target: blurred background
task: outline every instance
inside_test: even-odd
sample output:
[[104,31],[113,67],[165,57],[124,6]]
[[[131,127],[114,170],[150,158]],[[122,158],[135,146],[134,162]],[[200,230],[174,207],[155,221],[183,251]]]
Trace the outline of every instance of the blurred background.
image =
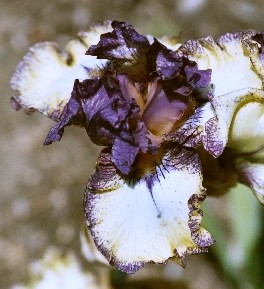
[[[1,95],[0,118],[0,215],[0,288],[4,289],[18,283],[27,283],[29,279],[28,265],[34,260],[41,258],[49,246],[57,247],[63,252],[73,251],[79,256],[82,263],[86,266],[80,255],[79,233],[84,221],[82,201],[86,183],[95,163],[99,149],[93,145],[81,129],[73,127],[67,129],[62,142],[43,147],[43,142],[53,122],[38,113],[28,116],[21,111],[17,112],[11,109],[9,99],[13,94],[9,87],[9,80],[21,58],[32,44],[43,41],[55,41],[63,47],[69,40],[74,38],[78,31],[87,27],[90,23],[110,19],[124,20],[131,23],[139,32],[159,36],[169,36],[180,35],[183,41],[210,35],[217,38],[224,33],[252,28],[258,30],[264,29],[264,1],[208,0],[162,0],[107,0],[103,1],[81,0],[37,0],[0,0],[0,89]],[[183,270],[174,264],[163,266],[150,265],[131,278],[112,270],[111,277],[115,288],[188,288],[192,289],[221,288],[264,288],[264,248],[263,244],[264,238],[263,222],[264,210],[247,188],[239,185],[227,195],[217,198],[208,198],[203,206],[204,214],[204,225],[213,235],[217,241],[208,254],[188,257],[187,268]]]

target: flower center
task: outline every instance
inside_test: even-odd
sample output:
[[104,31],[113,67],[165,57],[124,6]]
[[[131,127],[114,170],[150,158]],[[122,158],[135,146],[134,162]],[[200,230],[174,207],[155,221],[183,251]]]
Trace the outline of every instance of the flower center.
[[[168,81],[163,81],[157,77],[152,82],[148,82],[147,87],[144,92],[140,92],[137,87],[137,83],[132,82],[127,75],[121,73],[118,77],[120,88],[124,97],[128,100],[134,98],[140,108],[139,119],[144,122],[149,132],[159,138],[164,134],[170,132],[178,121],[180,121],[184,113],[188,106],[189,101],[189,97],[182,95],[176,90],[172,88]],[[189,94],[188,87],[185,92]]]

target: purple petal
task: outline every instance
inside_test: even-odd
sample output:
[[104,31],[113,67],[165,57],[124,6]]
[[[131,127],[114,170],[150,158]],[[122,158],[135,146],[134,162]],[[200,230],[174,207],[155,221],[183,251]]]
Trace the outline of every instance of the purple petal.
[[115,69],[120,73],[125,73],[132,79],[139,81],[146,80],[148,76],[147,63],[147,54],[149,50],[150,46],[148,39],[144,36],[136,32],[132,26],[124,22],[113,21],[112,23],[113,31],[108,33],[102,34],[99,43],[96,45],[92,45],[88,50],[86,54],[95,56],[99,59],[107,59],[112,60],[112,64]]
[[264,32],[259,32],[261,33],[258,33],[252,37],[252,39],[260,44],[259,53],[260,53],[259,56],[260,60],[262,63],[263,65],[264,63]]
[[[85,115],[82,103],[81,102],[81,98],[88,98],[92,94],[96,94],[99,88],[100,82],[98,78],[92,78],[94,79],[89,79],[79,83],[79,80],[75,80],[74,87],[69,101],[65,107],[61,116],[59,123],[52,128],[48,134],[45,140],[44,145],[48,145],[56,141],[60,141],[63,135],[64,131],[64,127],[68,126],[73,124],[82,126],[86,126],[86,122],[87,115]],[[91,106],[91,108],[89,111],[93,113],[97,109],[98,102],[95,101]]]
[[137,127],[134,129],[133,133],[134,143],[139,147],[141,152],[146,153],[147,151],[151,153],[152,152],[154,152],[157,148],[156,144],[152,143],[152,142],[149,138],[149,132],[144,122],[141,121],[137,123]]
[[94,78],[80,82],[76,79],[71,98],[65,108],[59,123],[51,129],[45,141],[45,144],[50,144],[55,141],[59,141],[63,135],[64,127],[73,124],[84,126],[90,138],[95,144],[105,146],[113,146],[112,152],[113,154],[113,161],[117,168],[124,174],[128,174],[139,150],[146,153],[149,143],[147,136],[148,132],[144,124],[138,121],[138,114],[140,109],[134,98],[130,99],[124,98],[119,87],[109,85],[106,78]]
[[141,50],[147,48],[150,44],[146,37],[136,32],[132,26],[124,22],[113,21],[112,23],[113,31],[101,35],[99,43],[96,45],[91,45],[86,54],[96,56],[100,59],[105,59],[114,60],[119,59],[126,60],[134,58],[136,54],[141,53]]
[[[156,91],[152,99],[143,113],[142,118],[146,125],[149,130],[155,135],[160,136],[164,134],[169,132],[173,127],[176,122],[179,121],[182,116],[188,105],[189,97],[191,91],[187,87],[187,92],[185,87],[180,86],[179,88],[175,88],[173,83],[163,81],[159,81]],[[182,95],[178,92],[183,92],[184,94]]]
[[148,137],[149,133],[146,126],[143,122],[138,122],[136,127],[129,133],[123,130],[120,135],[115,138],[112,148],[112,161],[116,167],[122,174],[127,175],[131,172],[132,167],[139,152],[140,151],[144,153],[148,152],[152,153],[156,152],[158,147],[153,144]]
[[199,70],[196,62],[192,61],[185,57],[180,56],[166,47],[160,43],[155,39],[155,40],[151,47],[151,51],[152,55],[155,55],[156,59],[156,70],[159,76],[163,79],[169,79],[174,78],[180,76],[181,80],[187,82],[185,83],[195,89],[204,88],[208,86],[210,82],[211,78],[211,69],[203,70]]
[[186,75],[187,81],[194,89],[204,88],[208,86],[211,80],[211,75],[212,71],[211,69],[203,70],[199,70],[197,65],[195,62],[189,61],[188,65],[185,66],[184,70]]
[[155,56],[155,60],[156,70],[158,74],[162,79],[166,79],[174,77],[178,74],[183,65],[182,60],[181,58],[176,56],[175,52],[172,51],[155,39],[154,42],[151,47],[151,54]]
[[[81,124],[81,118],[82,120],[80,109],[80,105],[77,100],[76,97],[76,92],[74,88],[71,98],[65,107],[62,113],[61,117],[60,122],[51,129],[48,134],[44,142],[45,145],[48,145],[54,142],[59,141],[60,141],[63,135],[65,126],[68,126],[74,123],[77,124],[77,123]],[[78,83],[78,80],[76,80],[74,86],[75,88]]]
[[131,170],[132,166],[139,151],[139,147],[129,143],[116,138],[113,145],[112,150],[112,155],[111,159],[114,164],[119,171],[124,175],[128,175]]

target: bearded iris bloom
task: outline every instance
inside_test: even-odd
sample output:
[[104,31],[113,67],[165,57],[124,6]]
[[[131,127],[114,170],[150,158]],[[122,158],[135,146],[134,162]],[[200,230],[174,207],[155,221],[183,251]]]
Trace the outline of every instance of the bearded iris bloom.
[[[51,58],[48,50],[50,44],[45,48],[35,47],[19,66],[11,82],[13,88],[19,90],[20,95],[11,100],[15,108],[23,107],[28,111],[37,110],[59,122],[49,132],[44,144],[60,140],[66,126],[73,125],[84,127],[91,140],[97,145],[104,146],[87,186],[84,203],[87,226],[98,249],[112,265],[127,273],[134,273],[147,263],[164,263],[171,259],[184,267],[188,255],[207,251],[214,241],[210,233],[200,226],[202,215],[200,205],[206,196],[206,184],[211,183],[208,190],[214,190],[219,179],[218,175],[211,181],[206,173],[203,181],[203,169],[211,159],[220,176],[225,171],[232,172],[233,179],[224,179],[223,192],[229,189],[238,179],[251,187],[259,199],[263,199],[262,157],[263,143],[262,123],[263,99],[263,59],[262,54],[263,36],[252,32],[228,34],[215,41],[210,37],[173,46],[150,36],[146,37],[136,32],[132,26],[123,22],[113,21],[110,26],[109,22],[81,34],[79,40],[66,47],[66,52],[60,53],[53,49]],[[40,90],[40,97],[35,99],[39,89],[50,83],[49,90]],[[67,94],[70,84],[64,80],[74,83],[72,93]],[[45,65],[46,58],[52,62],[56,57],[56,64]],[[250,120],[250,130],[244,129]],[[50,68],[53,74],[45,75]]]

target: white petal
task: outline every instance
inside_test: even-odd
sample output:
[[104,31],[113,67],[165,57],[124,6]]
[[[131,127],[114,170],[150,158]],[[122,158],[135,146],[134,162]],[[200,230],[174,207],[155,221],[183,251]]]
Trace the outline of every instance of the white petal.
[[264,68],[263,63],[259,54],[261,50],[261,45],[256,41],[252,40],[252,36],[253,36],[257,33],[253,31],[248,31],[243,33],[242,38],[244,40],[242,40],[245,47],[250,56],[251,61],[254,67],[254,68],[257,72],[262,78],[263,80],[264,72]]
[[[238,153],[252,153],[263,147],[264,141],[263,129],[264,119],[263,115],[264,109],[264,91],[257,89],[250,88],[239,90],[216,97],[212,97],[211,103],[207,103],[197,109],[195,114],[176,132],[176,140],[188,146],[195,147],[201,141],[205,149],[215,157],[219,157],[223,152],[226,146],[230,147]],[[170,140],[168,137],[166,140]]]
[[112,31],[113,29],[111,25],[112,21],[108,20],[106,20],[100,24],[91,26],[86,30],[84,31],[80,31],[78,34],[78,35],[84,44],[88,47],[91,45],[96,44],[99,42],[101,34],[103,34]]
[[147,155],[136,164],[136,175],[126,180],[117,173],[111,162],[111,155],[104,150],[98,161],[97,168],[92,176],[87,188],[85,207],[88,226],[96,245],[112,265],[127,273],[133,273],[142,267],[148,262],[163,263],[170,258],[185,267],[185,257],[190,254],[198,253],[204,251],[213,243],[213,239],[207,231],[200,227],[200,223],[202,214],[199,208],[201,201],[205,198],[199,162],[196,153],[175,147],[166,150],[155,158]]
[[259,101],[252,102],[248,102],[238,110],[235,115],[232,125],[228,142],[228,146],[232,148],[239,154],[250,154],[255,153],[259,150],[264,147],[264,94],[262,91],[262,99],[259,99]]
[[29,284],[25,286],[16,285],[11,289],[61,289],[59,288],[70,289],[74,288],[77,289],[97,289],[101,288],[98,283],[94,275],[90,272],[81,270],[79,261],[74,254],[70,253],[64,255],[57,250],[53,248],[48,248],[42,260],[36,262],[31,265],[29,270],[30,276],[30,280]]
[[215,42],[211,36],[196,41],[192,40],[188,41],[179,49],[178,54],[187,56],[190,59],[196,61],[199,69],[212,69],[211,83],[213,84],[213,94],[216,96],[221,95],[245,88],[255,88],[262,89],[262,78],[258,73],[256,69],[251,62],[250,53],[243,44],[243,37],[242,33],[232,34],[228,33]]
[[[157,39],[160,43],[164,45],[169,49],[173,51],[176,51],[182,44],[181,42],[180,44],[179,37],[177,36],[170,37],[168,36],[163,36]],[[146,35],[147,39],[149,40],[150,44],[153,44],[154,41],[154,37],[151,35]]]
[[224,148],[228,148],[229,154],[224,152],[223,157],[227,158],[231,167],[234,162],[236,171],[242,181],[249,186],[250,186],[260,202],[264,203],[264,135],[263,131],[264,127],[264,91],[256,89],[245,89],[234,92],[212,99],[212,104],[215,110],[216,116],[214,125],[211,131],[214,139],[217,139],[223,143],[219,146],[223,149],[219,151],[218,156],[222,153]]
[[[264,91],[256,89],[244,89],[213,98],[212,100],[212,104],[215,110],[216,116],[216,123],[213,130],[211,132],[214,138],[222,142],[222,152],[226,145],[234,150],[238,153],[251,152],[251,153],[263,146],[263,119],[262,115],[264,108],[263,106],[264,102]],[[221,155],[221,149],[220,151],[216,156]]]
[[163,36],[163,37],[156,39],[168,48],[173,51],[176,51],[181,45],[181,43],[180,43],[178,38],[176,37],[171,37]]
[[197,108],[192,116],[187,119],[181,127],[180,127],[174,132],[169,133],[163,136],[164,140],[169,141],[174,141],[178,142],[186,147],[195,147],[204,140],[206,143],[206,125],[209,120],[215,117],[215,112],[210,102],[208,102],[203,105]]
[[241,178],[244,183],[251,187],[251,188],[256,196],[260,202],[264,205],[264,163],[255,163],[242,158],[238,160],[237,161],[237,169]]
[[70,97],[73,85],[75,79],[83,80],[89,77],[88,70],[93,68],[97,69],[103,66],[106,61],[96,59],[96,57],[84,55],[90,45],[97,43],[101,32],[109,29],[109,23],[104,26],[96,27],[91,28],[91,32],[80,32],[78,40],[70,41],[66,46],[64,51],[60,51],[56,43],[48,42],[38,43],[31,47],[29,51],[24,57],[17,67],[15,72],[11,80],[11,85],[12,89],[17,90],[19,94],[12,101],[15,108],[23,108],[28,112],[36,110],[48,116],[53,119],[58,120],[59,116]]
[[95,245],[93,241],[90,233],[87,229],[86,227],[81,230],[80,236],[81,246],[81,250],[83,255],[87,261],[93,263],[93,262],[97,262],[106,265],[110,266],[109,265],[106,259],[98,250]]

